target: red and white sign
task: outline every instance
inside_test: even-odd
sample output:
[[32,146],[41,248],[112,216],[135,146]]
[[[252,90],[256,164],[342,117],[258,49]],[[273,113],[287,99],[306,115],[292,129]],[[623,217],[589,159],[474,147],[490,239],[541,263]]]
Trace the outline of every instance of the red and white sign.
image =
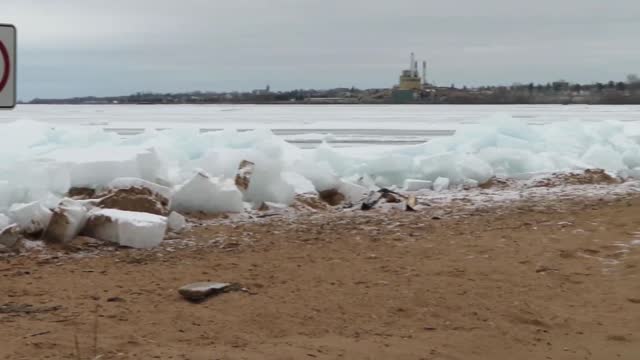
[[0,108],[13,108],[16,103],[16,28],[12,25],[8,25],[0,24]]

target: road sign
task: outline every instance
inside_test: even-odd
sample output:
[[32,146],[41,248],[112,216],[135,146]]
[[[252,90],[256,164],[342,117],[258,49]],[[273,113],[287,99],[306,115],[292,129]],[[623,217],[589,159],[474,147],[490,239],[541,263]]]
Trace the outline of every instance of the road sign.
[[17,65],[16,60],[16,28],[12,25],[0,24],[0,109],[13,108],[16,103],[16,69]]

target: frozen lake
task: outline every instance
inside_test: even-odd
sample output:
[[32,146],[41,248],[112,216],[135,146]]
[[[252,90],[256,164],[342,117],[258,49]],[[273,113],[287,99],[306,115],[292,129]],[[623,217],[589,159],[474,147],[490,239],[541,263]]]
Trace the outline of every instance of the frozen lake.
[[504,113],[533,125],[539,125],[575,119],[591,122],[610,120],[629,122],[640,122],[640,106],[529,105],[507,106],[481,105],[18,105],[14,111],[0,111],[0,122],[24,119],[41,121],[56,125],[77,125],[100,128],[126,136],[141,133],[145,128],[163,129],[183,127],[196,127],[204,132],[226,129],[244,129],[268,128],[289,142],[302,147],[313,147],[325,139],[337,147],[367,144],[388,145],[414,144],[424,142],[436,137],[449,136],[465,125],[481,123],[489,120],[496,114]]

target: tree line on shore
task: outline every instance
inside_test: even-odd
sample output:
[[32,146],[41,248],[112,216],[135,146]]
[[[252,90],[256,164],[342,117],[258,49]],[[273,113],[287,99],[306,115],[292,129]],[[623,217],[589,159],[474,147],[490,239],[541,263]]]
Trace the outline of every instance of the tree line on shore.
[[[412,103],[439,104],[640,104],[640,76],[632,74],[627,76],[626,81],[612,81],[587,84],[572,83],[562,80],[541,84],[515,84],[508,86],[457,87],[453,85],[445,87],[429,85],[417,93]],[[312,89],[301,89],[273,92],[266,90],[256,90],[249,92],[207,92],[199,91],[180,93],[139,92],[131,95],[106,97],[87,96],[64,99],[46,99],[36,98],[27,103],[34,104],[205,104],[228,103],[314,103],[318,100],[322,103],[361,103],[366,104],[393,103],[393,88],[361,89],[352,87],[320,90]]]

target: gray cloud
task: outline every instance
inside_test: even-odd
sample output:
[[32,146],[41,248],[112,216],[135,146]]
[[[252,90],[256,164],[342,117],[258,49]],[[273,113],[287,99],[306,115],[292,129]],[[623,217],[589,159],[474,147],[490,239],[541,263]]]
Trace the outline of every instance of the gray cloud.
[[635,46],[640,29],[640,2],[629,0],[540,0],[532,2],[508,0],[453,0],[448,2],[425,0],[388,1],[372,0],[284,0],[184,1],[3,0],[2,21],[16,24],[19,32],[19,98],[122,94],[143,90],[166,91],[193,90],[246,90],[270,84],[276,89],[343,86],[384,87],[392,85],[407,61],[408,52],[414,51],[429,62],[431,80],[439,84],[509,84],[513,82],[543,82],[563,78],[572,81],[603,81],[623,78],[628,72],[640,72],[640,49]]

